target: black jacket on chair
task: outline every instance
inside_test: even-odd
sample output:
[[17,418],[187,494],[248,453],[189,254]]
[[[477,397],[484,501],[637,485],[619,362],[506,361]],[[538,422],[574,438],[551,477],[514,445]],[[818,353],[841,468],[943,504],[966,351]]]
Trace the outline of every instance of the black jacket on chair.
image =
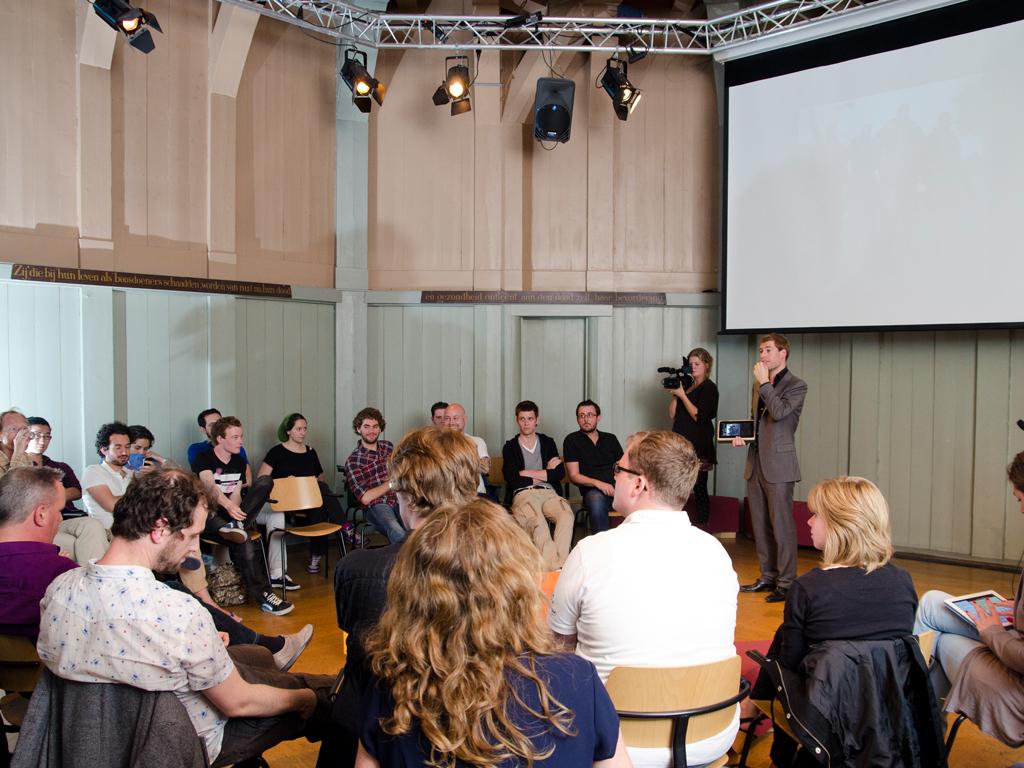
[[866,641],[828,641],[815,645],[802,662],[800,672],[789,671],[772,658],[763,660],[762,667],[771,678],[777,697],[789,717],[788,723],[802,744],[795,765],[822,765],[831,768],[943,768],[947,765],[943,742],[945,724],[929,681],[927,667],[916,638],[912,635],[892,640]]
[[[518,435],[505,442],[502,450],[503,464],[502,468],[506,486],[505,505],[511,507],[512,498],[516,491],[527,487],[533,484],[533,479],[518,475],[525,468],[522,450],[519,444]],[[553,458],[559,457],[558,447],[553,439],[541,433],[537,433],[541,451],[542,467],[546,467],[549,461]],[[563,495],[563,486],[565,471],[563,461],[555,469],[547,470],[547,481],[559,495]]]

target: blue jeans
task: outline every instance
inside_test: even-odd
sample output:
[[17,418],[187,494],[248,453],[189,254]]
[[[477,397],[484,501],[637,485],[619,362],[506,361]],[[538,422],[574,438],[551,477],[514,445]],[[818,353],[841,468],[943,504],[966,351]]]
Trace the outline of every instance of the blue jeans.
[[609,526],[609,513],[612,509],[612,497],[608,496],[596,488],[591,487],[582,489],[582,504],[589,516],[591,532],[596,533],[608,530]]
[[406,537],[407,533],[401,522],[398,508],[382,502],[376,502],[366,509],[366,519],[375,528],[387,537],[390,543],[401,542]]
[[955,614],[943,602],[952,595],[939,591],[929,591],[921,598],[915,620],[914,633],[919,634],[927,630],[935,630],[936,636],[933,656],[936,663],[932,664],[930,671],[931,680],[937,697],[943,700],[949,692],[952,682],[956,680],[964,658],[972,651],[981,645],[977,631],[973,626]]

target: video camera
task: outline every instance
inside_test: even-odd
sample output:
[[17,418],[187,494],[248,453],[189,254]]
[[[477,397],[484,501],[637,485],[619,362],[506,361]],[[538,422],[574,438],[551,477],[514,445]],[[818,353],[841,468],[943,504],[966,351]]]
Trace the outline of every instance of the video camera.
[[662,387],[667,390],[674,390],[681,386],[687,390],[693,383],[692,368],[688,358],[684,358],[679,368],[669,367],[660,367],[657,369],[658,373],[667,373],[672,375],[662,379]]

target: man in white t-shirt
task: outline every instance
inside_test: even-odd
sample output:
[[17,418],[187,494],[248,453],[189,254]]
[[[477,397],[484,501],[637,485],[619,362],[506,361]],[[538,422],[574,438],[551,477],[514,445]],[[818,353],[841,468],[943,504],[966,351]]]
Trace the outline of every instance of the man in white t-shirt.
[[[695,482],[700,463],[690,442],[673,432],[640,432],[629,438],[624,455],[615,466],[613,508],[627,517],[619,527],[583,539],[568,557],[556,586],[549,615],[549,625],[566,647],[594,663],[603,681],[616,666],[663,667],[689,666],[722,660],[735,655],[734,638],[739,584],[728,554],[715,538],[692,526],[682,508]],[[729,728],[687,747],[688,763],[701,766],[724,755],[733,742],[739,726],[739,708]],[[629,749],[635,766],[670,766],[671,757],[669,749]]]
[[[465,408],[460,403],[450,403],[444,412],[444,427],[453,430],[464,433],[467,420]],[[482,438],[466,434],[476,445],[479,458],[481,475],[478,487],[478,494],[485,494],[486,490],[483,478],[490,474],[490,459],[487,445]]]
[[109,530],[113,522],[112,512],[117,499],[123,495],[133,476],[132,472],[128,467],[131,441],[128,426],[119,422],[112,422],[101,426],[96,437],[95,446],[102,463],[87,467],[81,479],[83,490],[83,502],[87,513],[99,521]]

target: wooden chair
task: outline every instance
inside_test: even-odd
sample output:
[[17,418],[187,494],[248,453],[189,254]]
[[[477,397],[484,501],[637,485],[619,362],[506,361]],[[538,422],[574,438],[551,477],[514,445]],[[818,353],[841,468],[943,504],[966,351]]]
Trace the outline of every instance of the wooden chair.
[[[673,766],[687,768],[686,745],[711,737],[728,727],[735,717],[734,706],[749,694],[750,684],[740,676],[741,660],[737,655],[721,661],[685,667],[661,668],[617,667],[611,671],[606,687],[620,717],[623,736],[627,746],[670,748],[673,754]],[[710,764],[709,768],[724,766],[728,758],[724,755]]]
[[[290,534],[304,538],[318,538],[338,534],[342,555],[347,552],[344,540],[340,533],[343,527],[335,523],[325,522],[289,527],[287,514],[298,515],[323,506],[323,499],[317,479],[311,476],[305,477],[290,477],[275,479],[269,501],[274,512],[286,513],[284,528],[274,531],[280,538],[282,565],[286,562],[286,538]],[[325,559],[323,570],[325,578],[329,578],[329,547]],[[282,599],[285,598],[286,589],[282,578]]]
[[8,693],[0,700],[0,712],[6,721],[3,726],[4,740],[3,748],[0,752],[0,765],[9,766],[11,757],[7,747],[6,733],[17,733],[20,729],[30,701],[25,694],[31,693],[35,687],[42,669],[42,664],[36,652],[35,646],[27,637],[15,635],[0,635],[0,689]]

